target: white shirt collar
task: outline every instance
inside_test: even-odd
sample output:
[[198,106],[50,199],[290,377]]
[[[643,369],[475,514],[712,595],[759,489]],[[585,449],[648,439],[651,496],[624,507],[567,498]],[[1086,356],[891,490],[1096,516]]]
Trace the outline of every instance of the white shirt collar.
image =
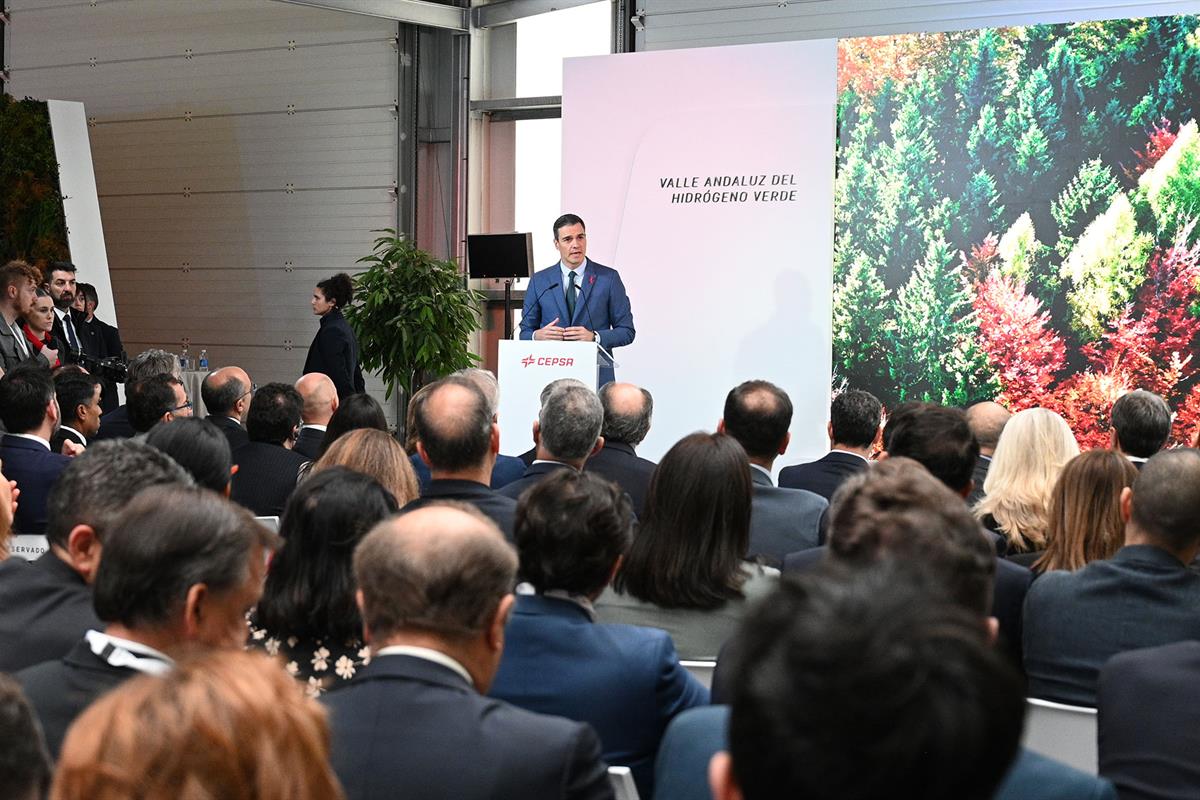
[[123,667],[147,674],[160,675],[169,671],[174,663],[170,657],[160,651],[146,645],[106,634],[95,630],[87,630],[85,637],[92,652],[112,666]]
[[830,452],[856,456],[869,463],[869,459],[861,455],[861,454],[845,450],[835,448],[831,448]]
[[1147,458],[1134,456],[1126,454],[1125,456],[1130,462],[1135,463],[1145,463],[1149,460]]
[[70,426],[64,425],[60,425],[60,428],[71,432],[77,436],[82,440],[82,443],[86,448],[87,444],[87,437],[77,430]]
[[771,471],[757,464],[751,463],[750,467],[757,470],[767,476],[771,481],[774,485],[774,480]]
[[33,434],[15,433],[11,433],[7,435],[31,440],[41,444],[48,450],[52,449],[49,441]]
[[319,424],[304,423],[301,427],[303,429],[307,428],[317,430],[323,432],[327,432],[327,425]]
[[562,290],[565,294],[569,285],[569,274],[574,271],[577,277],[576,282],[577,287],[582,288],[584,273],[588,265],[588,261],[586,257],[576,270],[571,270],[564,262],[560,260],[560,274],[562,282]]
[[416,646],[400,645],[392,645],[383,648],[373,653],[373,659],[388,655],[403,655],[418,658],[432,662],[448,668],[460,675],[470,686],[474,687],[474,682],[469,673],[461,663],[447,655],[434,649]]
[[55,314],[59,320],[64,320],[69,313],[69,309],[65,311],[58,309],[57,306],[53,306],[52,308]]
[[238,418],[227,416],[226,418],[234,422],[239,425],[240,428],[242,425],[242,421]]

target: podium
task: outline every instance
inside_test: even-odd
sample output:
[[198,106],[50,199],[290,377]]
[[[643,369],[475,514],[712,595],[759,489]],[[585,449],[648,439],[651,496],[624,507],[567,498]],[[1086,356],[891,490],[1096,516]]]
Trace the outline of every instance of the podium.
[[539,417],[541,391],[549,383],[560,378],[575,378],[594,390],[598,387],[598,373],[601,368],[614,368],[618,366],[607,351],[597,343],[523,340],[501,340],[498,344],[498,379],[500,387],[499,423],[502,434],[501,453],[517,456],[533,447],[532,424]]

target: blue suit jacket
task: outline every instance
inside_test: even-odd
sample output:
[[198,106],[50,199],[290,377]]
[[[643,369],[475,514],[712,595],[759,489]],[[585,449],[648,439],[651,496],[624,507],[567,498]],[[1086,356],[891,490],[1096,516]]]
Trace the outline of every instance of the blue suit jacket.
[[3,463],[3,472],[8,479],[16,481],[20,496],[13,526],[17,533],[28,535],[44,535],[46,524],[46,507],[49,493],[63,471],[70,464],[70,458],[50,451],[38,442],[6,434],[0,442],[0,459]]
[[[636,333],[630,303],[618,271],[589,260],[584,264],[574,317],[568,317],[560,264],[535,272],[526,290],[520,326],[520,339],[532,340],[534,331],[557,319],[559,327],[582,326],[599,333],[601,346],[610,352],[633,341]],[[599,386],[615,380],[614,370],[600,369]]]
[[[490,488],[498,489],[522,477],[526,468],[525,464],[519,457],[498,454],[491,475]],[[418,454],[414,453],[410,457],[410,461],[419,484],[422,494],[427,489],[432,479],[430,469],[422,460]]]
[[507,626],[504,654],[489,694],[532,711],[561,716],[590,724],[600,735],[605,760],[611,765],[630,766],[642,797],[651,797],[654,758],[666,726],[680,711],[709,703],[709,692],[680,665],[672,640],[664,631],[639,626],[593,623],[582,607],[566,599],[521,595]]

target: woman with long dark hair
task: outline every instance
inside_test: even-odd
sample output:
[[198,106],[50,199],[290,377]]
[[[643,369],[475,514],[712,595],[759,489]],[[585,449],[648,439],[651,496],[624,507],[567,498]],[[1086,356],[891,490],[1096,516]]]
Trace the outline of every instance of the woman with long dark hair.
[[302,482],[291,496],[281,518],[279,532],[285,543],[270,565],[262,597],[252,617],[249,644],[281,658],[288,672],[305,683],[313,696],[327,690],[336,680],[349,680],[368,659],[369,652],[362,639],[362,622],[356,605],[352,561],[354,547],[376,523],[397,511],[397,500],[373,478],[342,467],[331,467]]
[[742,447],[728,435],[696,433],[683,438],[666,453],[652,476],[640,527],[613,585],[598,600],[595,607],[601,621],[658,627],[671,633],[681,659],[712,659],[740,622],[748,601],[768,593],[778,581],[778,571],[743,561],[749,547],[752,489],[747,457]]
[[343,400],[331,418],[320,446],[319,457],[323,455],[335,441],[351,431],[362,429],[372,429],[388,432],[388,426],[385,414],[381,405],[372,396],[363,393],[351,395]]
[[359,360],[359,351],[356,338],[342,312],[353,300],[353,282],[347,273],[340,273],[318,283],[314,289],[310,303],[314,314],[320,317],[320,327],[310,346],[303,373],[324,373],[334,382],[339,398],[345,399],[352,394],[366,390]]

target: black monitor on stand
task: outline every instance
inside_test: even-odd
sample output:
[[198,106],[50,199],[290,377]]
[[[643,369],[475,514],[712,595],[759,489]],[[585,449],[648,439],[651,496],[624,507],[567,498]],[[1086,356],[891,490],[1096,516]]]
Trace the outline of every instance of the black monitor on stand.
[[513,326],[512,321],[511,290],[513,281],[518,278],[529,278],[533,270],[532,233],[508,233],[504,234],[489,234],[469,235],[467,243],[468,274],[471,279],[504,279],[504,312],[505,338],[511,338]]

